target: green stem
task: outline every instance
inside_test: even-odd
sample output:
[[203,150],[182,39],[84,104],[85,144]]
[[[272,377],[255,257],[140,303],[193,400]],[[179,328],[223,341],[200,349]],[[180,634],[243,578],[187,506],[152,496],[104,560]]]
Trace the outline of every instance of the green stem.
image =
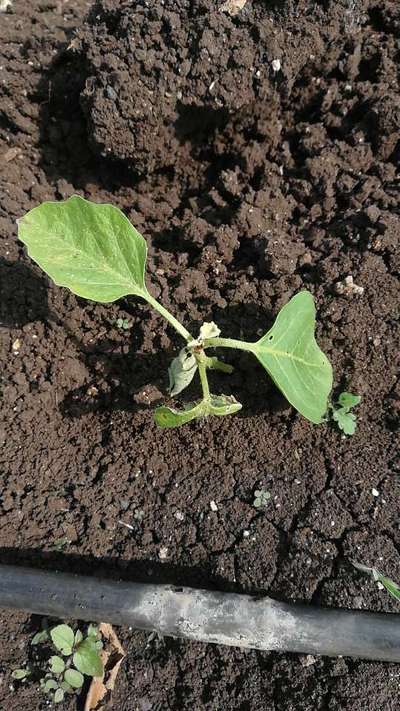
[[175,329],[187,342],[191,342],[194,339],[191,335],[177,319],[163,306],[153,297],[147,292],[143,294],[143,298],[161,314]]
[[208,381],[206,371],[206,365],[203,361],[198,362],[198,370],[200,378],[203,395],[203,400],[210,400],[210,393]]
[[204,348],[213,347],[223,347],[243,350],[253,352],[255,344],[242,341],[236,339],[224,338],[217,338],[212,338],[204,340]]

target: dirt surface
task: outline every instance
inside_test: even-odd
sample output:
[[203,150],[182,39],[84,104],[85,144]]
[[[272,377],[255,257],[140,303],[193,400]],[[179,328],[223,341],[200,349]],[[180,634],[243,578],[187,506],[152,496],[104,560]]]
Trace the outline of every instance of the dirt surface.
[[[235,17],[221,10],[221,3],[208,0],[101,2],[93,8],[80,0],[15,1],[0,17],[0,180],[2,375],[0,562],[19,562],[52,569],[256,593],[314,604],[395,612],[396,604],[351,568],[350,559],[376,566],[399,581],[398,445],[400,392],[398,376],[399,236],[399,111],[400,7],[394,0],[248,2]],[[213,390],[234,394],[244,407],[239,416],[190,424],[177,431],[159,431],[152,422],[153,405],[165,397],[167,366],[181,344],[178,337],[144,305],[131,298],[109,306],[85,302],[52,285],[26,257],[16,238],[15,219],[45,199],[63,199],[74,193],[121,206],[149,244],[149,289],[195,333],[203,319],[215,319],[225,336],[254,339],[267,329],[281,306],[300,288],[311,289],[318,306],[318,340],[335,367],[335,391],[345,388],[362,395],[356,436],[344,439],[331,425],[313,426],[293,411],[254,361],[232,351],[227,358],[236,366],[233,376],[213,376]],[[181,642],[124,629],[120,636],[129,651],[110,708],[126,711],[197,709],[240,711],[379,711],[399,708],[399,671],[396,665],[263,653]],[[43,710],[47,703],[33,685],[11,687],[10,672],[27,660],[29,636],[39,620],[2,612],[0,630],[0,709]],[[264,511],[253,507],[254,490],[263,485],[272,495]],[[364,291],[360,294],[338,287],[349,274]],[[129,330],[117,329],[116,318],[129,319]]]

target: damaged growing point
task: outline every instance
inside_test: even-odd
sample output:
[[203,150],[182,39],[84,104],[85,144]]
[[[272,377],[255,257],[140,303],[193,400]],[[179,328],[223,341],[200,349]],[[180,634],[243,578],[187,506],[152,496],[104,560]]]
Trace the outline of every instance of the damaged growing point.
[[206,351],[211,348],[231,348],[252,352],[290,403],[307,419],[316,424],[321,423],[328,408],[328,397],[332,387],[332,367],[315,340],[315,306],[312,294],[304,290],[295,295],[280,311],[271,329],[257,342],[249,342],[220,337],[219,327],[212,322],[203,324],[197,339],[161,304],[148,291],[145,281],[147,246],[145,240],[118,208],[105,204],[95,204],[75,195],[63,202],[46,202],[27,213],[19,222],[19,238],[27,246],[28,254],[50,277],[58,286],[65,286],[78,296],[97,302],[109,303],[128,295],[134,295],[142,298],[169,322],[187,343],[171,364],[169,374],[171,395],[176,395],[183,391],[198,372],[202,391],[202,398],[179,410],[164,406],[155,409],[155,421],[162,427],[177,427],[193,420],[211,415],[221,416],[235,413],[243,407],[232,395],[211,394],[206,371],[213,369],[229,374],[234,369]]

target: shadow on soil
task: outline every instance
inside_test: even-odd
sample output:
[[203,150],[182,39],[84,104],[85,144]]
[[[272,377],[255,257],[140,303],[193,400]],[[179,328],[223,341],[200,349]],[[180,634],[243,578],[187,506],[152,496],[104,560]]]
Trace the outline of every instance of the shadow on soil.
[[210,571],[204,566],[185,567],[166,562],[162,563],[157,561],[139,558],[129,561],[117,558],[107,557],[98,558],[75,554],[67,554],[57,551],[45,551],[40,548],[25,549],[0,547],[0,565],[26,566],[38,570],[50,572],[62,572],[107,579],[121,580],[142,583],[152,583],[169,584],[208,588],[212,589],[213,585],[210,581]]
[[21,327],[33,321],[48,319],[49,315],[46,280],[35,272],[33,268],[21,262],[12,262],[0,257],[0,325],[8,327],[16,326]]

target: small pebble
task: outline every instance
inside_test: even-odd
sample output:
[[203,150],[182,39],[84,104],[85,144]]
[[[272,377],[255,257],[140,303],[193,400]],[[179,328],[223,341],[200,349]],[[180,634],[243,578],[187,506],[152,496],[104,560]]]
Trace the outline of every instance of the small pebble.
[[168,554],[168,548],[166,547],[161,547],[159,551],[159,557],[161,560],[165,560],[167,558]]
[[281,67],[281,63],[280,59],[274,59],[271,64],[272,64],[272,68],[274,72],[276,72],[280,71]]
[[110,86],[109,85],[106,87],[106,91],[107,97],[114,101],[117,99],[117,94],[115,90]]
[[379,491],[377,489],[373,488],[371,492],[374,497],[378,497],[379,495]]
[[213,500],[211,501],[210,502],[210,507],[213,512],[217,512],[218,511],[218,507],[215,501]]
[[303,667],[308,667],[315,664],[316,663],[316,659],[313,655],[309,654],[307,655],[301,659],[301,663]]

